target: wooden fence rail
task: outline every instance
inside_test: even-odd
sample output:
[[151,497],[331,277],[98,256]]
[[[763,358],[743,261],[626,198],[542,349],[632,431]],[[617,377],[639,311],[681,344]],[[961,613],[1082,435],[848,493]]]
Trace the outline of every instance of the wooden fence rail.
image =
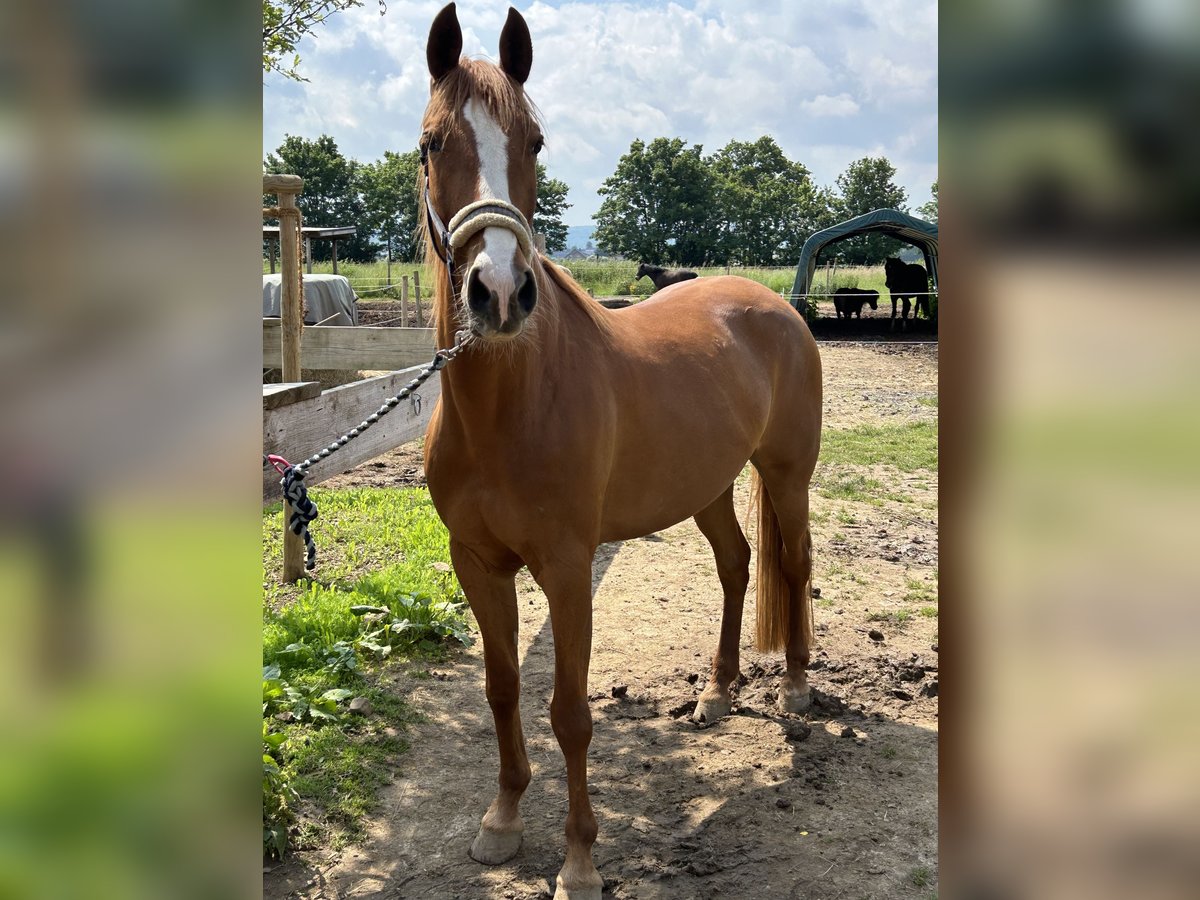
[[[296,464],[359,424],[420,373],[429,360],[424,360],[420,365],[327,390],[317,396],[273,409],[263,409],[263,452],[278,454]],[[440,393],[440,375],[434,375],[421,388],[419,409],[410,401],[404,401],[366,431],[329,457],[311,466],[307,471],[305,481],[310,487],[411,440],[422,437]],[[263,498],[265,502],[279,501],[279,475],[268,467],[263,476]]]
[[[396,370],[429,363],[435,350],[433,328],[408,328],[349,326],[311,326],[303,328],[303,368],[308,369]],[[279,319],[263,319],[263,368],[277,368],[281,365]]]

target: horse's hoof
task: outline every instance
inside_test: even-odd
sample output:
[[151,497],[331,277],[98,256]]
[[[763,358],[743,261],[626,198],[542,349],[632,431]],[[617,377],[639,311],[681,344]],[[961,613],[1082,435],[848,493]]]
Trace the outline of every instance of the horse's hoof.
[[481,827],[469,850],[470,857],[476,861],[488,865],[499,865],[513,858],[519,850],[522,842],[523,830],[497,832]]
[[786,683],[781,686],[778,703],[780,711],[784,713],[798,714],[804,712],[811,706],[812,700],[811,692],[807,685],[801,691]]
[[603,883],[598,872],[594,872],[594,879],[589,878],[581,885],[569,888],[565,885],[561,873],[556,880],[556,889],[553,900],[601,900],[602,896]]
[[698,724],[712,724],[730,713],[731,707],[731,702],[728,698],[715,693],[711,696],[701,695],[691,719]]

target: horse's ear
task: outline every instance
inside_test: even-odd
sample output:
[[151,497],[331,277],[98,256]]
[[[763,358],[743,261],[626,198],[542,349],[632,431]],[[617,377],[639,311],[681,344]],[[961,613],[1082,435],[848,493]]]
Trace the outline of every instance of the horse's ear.
[[524,19],[515,8],[510,7],[505,25],[500,38],[500,60],[502,70],[520,84],[524,84],[530,73],[532,62],[532,43],[530,33]]
[[461,55],[463,42],[461,28],[457,18],[455,3],[451,2],[440,11],[432,24],[427,44],[427,62],[430,73],[434,81],[438,81],[457,66]]

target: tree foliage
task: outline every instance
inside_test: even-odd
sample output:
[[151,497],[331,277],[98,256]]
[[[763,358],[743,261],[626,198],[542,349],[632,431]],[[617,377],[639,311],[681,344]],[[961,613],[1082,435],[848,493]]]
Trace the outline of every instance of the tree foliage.
[[932,199],[921,205],[917,211],[919,215],[929,221],[937,223],[938,219],[938,181],[935,181],[931,186]]
[[421,211],[418,179],[420,170],[419,151],[413,150],[406,153],[384,152],[383,159],[360,165],[357,174],[357,184],[363,200],[365,216],[364,224],[382,241],[384,250],[391,259],[411,260],[417,257],[417,237]]
[[[852,163],[836,180],[841,219],[848,219],[881,208],[890,208],[906,212],[907,195],[903,188],[893,182],[897,169],[884,157],[865,157]],[[876,265],[903,246],[902,242],[885,235],[872,233],[856,236],[831,246],[849,265]]]
[[[325,134],[315,140],[289,135],[275,153],[269,153],[263,167],[266,172],[296,174],[304,179],[303,190],[297,200],[305,226],[333,226],[354,225],[359,229],[354,239],[338,241],[339,257],[359,261],[372,261],[376,256],[379,248],[371,239],[372,230],[362,196],[359,191],[358,163],[343,156],[332,137]],[[312,245],[313,260],[328,260],[331,256],[331,245],[325,241],[314,241]]]
[[784,265],[795,260],[805,239],[817,226],[821,211],[819,194],[806,167],[788,159],[773,138],[765,135],[754,142],[731,141],[709,160],[717,180],[722,238],[715,254],[718,262],[752,265]]
[[546,252],[551,253],[565,249],[568,230],[563,220],[563,214],[571,205],[567,200],[568,186],[561,180],[550,178],[545,165],[539,162],[537,166],[537,207],[531,224],[535,233],[543,235],[546,241]]
[[[836,180],[836,189],[816,185],[804,164],[789,159],[774,139],[766,135],[754,141],[734,141],[705,158],[699,145],[687,146],[681,139],[660,137],[648,143],[636,139],[598,192],[604,199],[596,216],[595,240],[600,250],[654,264],[780,266],[797,261],[804,241],[813,233],[851,217],[883,206],[905,210],[906,192],[894,183],[896,169],[884,158],[867,158],[854,162]],[[835,244],[838,254],[857,264],[878,264],[900,245],[894,239],[879,235],[866,235]]]
[[605,198],[596,216],[595,242],[603,250],[654,264],[676,262],[686,265],[697,265],[712,261],[720,234],[717,207],[717,185],[713,171],[703,158],[700,144],[688,148],[680,138],[657,138],[648,145],[639,139],[633,142],[628,153],[620,158],[615,174],[606,180],[598,192]]
[[[336,12],[363,5],[363,0],[263,0],[263,25],[262,64],[264,73],[276,72],[287,78],[299,81],[307,81],[297,72],[301,60],[296,49],[302,38]],[[384,0],[379,0],[380,16],[387,10]]]

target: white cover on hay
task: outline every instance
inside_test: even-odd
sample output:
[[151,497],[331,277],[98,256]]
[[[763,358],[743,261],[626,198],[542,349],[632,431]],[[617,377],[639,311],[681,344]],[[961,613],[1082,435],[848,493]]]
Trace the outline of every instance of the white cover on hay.
[[[303,287],[306,310],[304,324],[313,325],[319,322],[331,326],[358,325],[358,314],[355,295],[348,280],[344,276],[327,274],[303,274]],[[281,284],[282,274],[263,274],[263,317],[280,318],[282,288]]]

